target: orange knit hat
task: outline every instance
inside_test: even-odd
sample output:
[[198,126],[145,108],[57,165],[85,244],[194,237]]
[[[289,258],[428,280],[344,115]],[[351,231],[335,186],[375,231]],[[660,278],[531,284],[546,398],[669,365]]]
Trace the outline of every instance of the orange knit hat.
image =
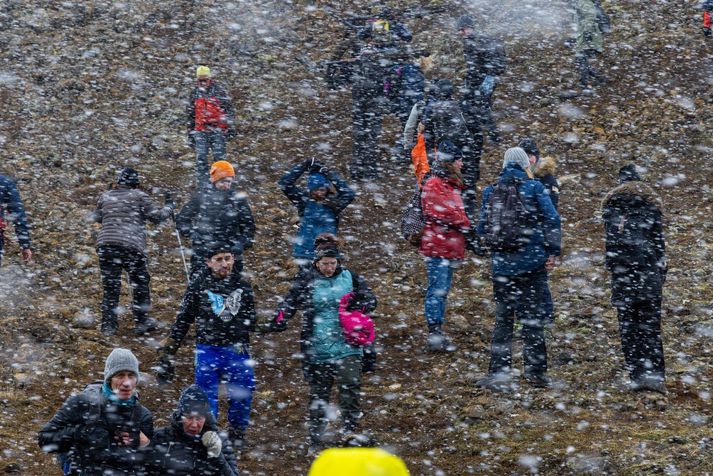
[[233,166],[229,162],[225,161],[218,161],[213,163],[210,170],[210,182],[213,183],[224,178],[229,177],[235,177],[235,172]]

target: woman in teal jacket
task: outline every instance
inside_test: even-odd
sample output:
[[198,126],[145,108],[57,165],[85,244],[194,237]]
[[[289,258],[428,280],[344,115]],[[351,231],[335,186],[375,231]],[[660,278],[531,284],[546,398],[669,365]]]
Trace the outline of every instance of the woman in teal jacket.
[[288,293],[269,326],[274,331],[286,330],[287,322],[299,309],[303,312],[301,342],[301,349],[304,356],[303,373],[310,387],[309,419],[310,445],[312,449],[319,448],[327,422],[326,409],[333,384],[338,384],[338,402],[344,425],[344,429],[347,433],[355,431],[361,414],[359,397],[364,349],[346,343],[339,319],[339,304],[345,294],[354,292],[354,297],[348,309],[359,309],[368,315],[375,309],[377,302],[373,293],[364,280],[351,271],[341,266],[337,240],[332,234],[321,234],[315,241],[315,255],[312,267],[304,270],[296,276]]

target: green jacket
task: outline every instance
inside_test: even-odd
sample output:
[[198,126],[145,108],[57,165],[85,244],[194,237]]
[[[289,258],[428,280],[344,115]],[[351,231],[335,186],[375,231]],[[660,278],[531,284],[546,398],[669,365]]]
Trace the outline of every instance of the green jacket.
[[575,0],[576,15],[577,23],[577,37],[575,47],[575,52],[580,53],[592,50],[601,53],[603,50],[603,38],[598,19],[598,10],[594,0]]

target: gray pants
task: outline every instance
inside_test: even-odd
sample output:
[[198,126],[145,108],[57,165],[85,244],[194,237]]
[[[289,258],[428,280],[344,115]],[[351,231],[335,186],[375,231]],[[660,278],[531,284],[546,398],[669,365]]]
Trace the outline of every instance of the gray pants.
[[213,162],[224,160],[226,155],[225,134],[222,129],[210,129],[206,131],[197,131],[193,132],[195,142],[196,162],[196,188],[204,188],[209,186],[209,177],[210,165],[208,162],[208,153],[212,150],[213,158]]
[[336,382],[338,390],[338,405],[341,412],[345,431],[350,432],[355,430],[361,416],[360,403],[360,388],[362,368],[362,356],[354,355],[339,360],[317,363],[306,363],[304,369],[304,373],[310,388],[309,424],[310,440],[314,443],[320,442],[327,423],[326,411],[332,387]]

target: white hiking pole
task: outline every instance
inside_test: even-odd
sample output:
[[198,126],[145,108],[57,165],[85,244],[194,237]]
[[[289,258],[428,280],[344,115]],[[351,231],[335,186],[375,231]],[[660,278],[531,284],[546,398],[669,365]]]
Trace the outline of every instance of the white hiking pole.
[[187,282],[190,282],[190,276],[188,267],[183,246],[181,240],[179,231],[178,231],[175,219],[175,214],[172,210],[172,217],[174,224],[174,228],[175,234],[177,238],[184,268],[185,273],[187,278]]

